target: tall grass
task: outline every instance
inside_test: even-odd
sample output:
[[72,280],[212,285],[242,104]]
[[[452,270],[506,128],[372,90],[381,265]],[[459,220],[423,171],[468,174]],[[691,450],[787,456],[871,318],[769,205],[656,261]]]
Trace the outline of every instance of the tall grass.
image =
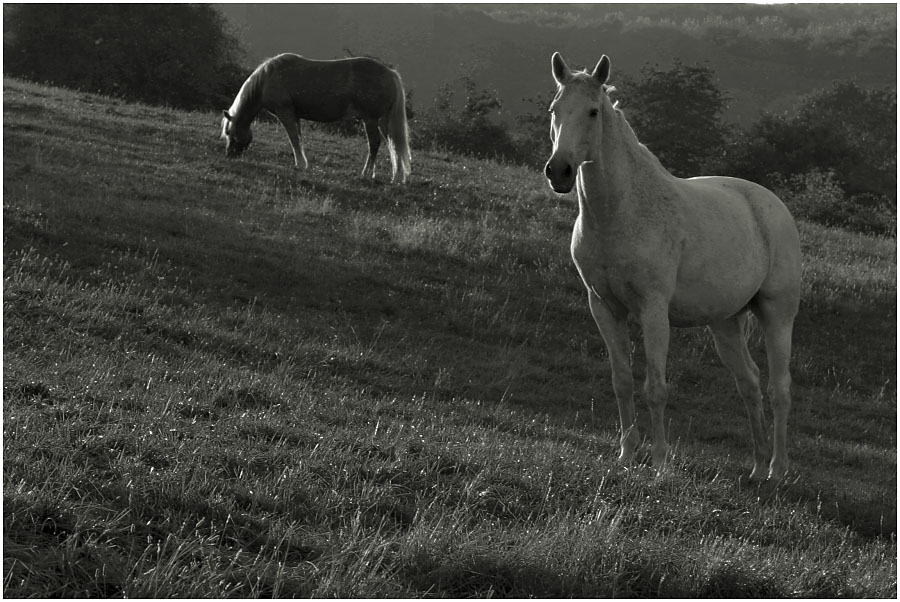
[[[805,256],[804,299],[796,330],[790,478],[773,492],[746,485],[751,443],[743,408],[704,331],[676,331],[672,339],[670,436],[676,443],[669,472],[657,479],[644,463],[622,468],[614,461],[617,418],[602,341],[595,331],[567,248],[575,202],[549,194],[538,173],[439,153],[415,156],[412,181],[403,188],[358,180],[365,143],[312,130],[306,140],[311,172],[294,172],[282,131],[260,122],[245,160],[225,160],[213,115],[152,108],[8,80],[4,81],[4,594],[9,597],[202,597],[637,596],[892,597],[896,595],[896,249],[893,241],[800,223]],[[635,372],[644,371],[637,344]]]

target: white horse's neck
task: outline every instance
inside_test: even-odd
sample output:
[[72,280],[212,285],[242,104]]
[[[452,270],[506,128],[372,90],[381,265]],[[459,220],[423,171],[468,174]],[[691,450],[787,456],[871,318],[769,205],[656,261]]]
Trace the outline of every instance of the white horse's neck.
[[636,215],[646,215],[647,205],[661,202],[662,195],[652,193],[664,188],[666,181],[673,178],[646,147],[642,146],[622,113],[604,102],[602,118],[603,124],[599,145],[598,159],[581,165],[577,185],[579,207],[584,225],[605,229],[620,227]]

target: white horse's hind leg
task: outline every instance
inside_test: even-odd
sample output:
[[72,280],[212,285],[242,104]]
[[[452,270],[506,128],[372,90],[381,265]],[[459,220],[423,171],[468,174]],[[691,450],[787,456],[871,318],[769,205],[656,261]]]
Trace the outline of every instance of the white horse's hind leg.
[[760,373],[748,350],[744,330],[749,315],[745,313],[709,326],[714,338],[716,349],[721,360],[733,375],[738,391],[745,404],[749,418],[753,443],[754,465],[750,477],[753,481],[766,479],[770,457],[770,446],[764,424],[764,415],[760,385]]
[[645,398],[650,410],[652,429],[652,441],[651,452],[654,468],[660,473],[664,467],[668,448],[665,431],[664,412],[668,397],[668,389],[665,376],[670,333],[667,306],[660,304],[656,304],[643,310],[639,318],[643,331],[643,339],[647,363],[644,387]]
[[634,388],[630,352],[631,343],[628,333],[626,319],[627,315],[623,312],[621,316],[616,316],[601,298],[589,291],[589,307],[607,348],[611,369],[613,389],[617,400],[620,418],[620,462],[631,462],[640,438],[635,422],[635,411],[633,397]]
[[[791,379],[789,368],[793,322],[796,311],[796,305],[765,300],[761,300],[757,305],[757,313],[765,335],[768,368],[769,374],[768,391],[774,415],[774,438],[773,453],[769,473],[769,479],[776,480],[783,478],[788,466],[787,441],[787,424],[791,403],[790,391]],[[785,309],[783,305],[794,305]]]

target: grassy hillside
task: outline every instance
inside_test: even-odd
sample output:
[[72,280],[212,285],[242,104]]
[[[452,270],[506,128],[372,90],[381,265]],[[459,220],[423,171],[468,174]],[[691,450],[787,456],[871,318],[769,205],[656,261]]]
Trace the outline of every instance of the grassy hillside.
[[[655,479],[645,464],[625,469],[615,464],[616,414],[602,342],[591,321],[583,290],[567,252],[575,200],[553,195],[536,172],[447,155],[414,153],[412,181],[404,188],[385,185],[386,157],[376,183],[360,181],[365,142],[306,131],[310,172],[293,172],[286,137],[274,124],[256,124],[254,144],[242,161],[225,160],[215,113],[184,113],[4,80],[3,461],[4,593],[7,597],[504,596],[717,596],[892,597],[896,595],[896,242],[800,224],[805,256],[804,299],[796,330],[790,478],[775,491],[758,491],[741,480],[750,469],[750,439],[744,409],[705,331],[676,331],[671,343],[669,428],[674,454],[668,474]],[[639,401],[640,422],[646,433],[648,413]],[[642,378],[639,343],[635,371]]]

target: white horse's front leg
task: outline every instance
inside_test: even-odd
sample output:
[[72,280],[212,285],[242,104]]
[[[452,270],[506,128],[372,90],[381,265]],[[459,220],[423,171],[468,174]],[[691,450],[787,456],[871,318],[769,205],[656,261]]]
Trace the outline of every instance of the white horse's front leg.
[[627,329],[627,313],[623,310],[617,316],[601,297],[589,291],[589,307],[607,348],[611,369],[613,387],[618,406],[620,419],[620,450],[619,461],[626,464],[632,460],[640,439],[639,433],[635,423],[635,411],[633,399],[633,378],[630,351],[631,343]]
[[667,305],[657,304],[644,310],[639,318],[642,326],[645,351],[647,362],[644,389],[646,400],[650,410],[652,427],[652,442],[651,453],[654,467],[658,473],[662,472],[666,461],[667,447],[664,417],[664,412],[668,397],[668,389],[665,375],[670,332]]

